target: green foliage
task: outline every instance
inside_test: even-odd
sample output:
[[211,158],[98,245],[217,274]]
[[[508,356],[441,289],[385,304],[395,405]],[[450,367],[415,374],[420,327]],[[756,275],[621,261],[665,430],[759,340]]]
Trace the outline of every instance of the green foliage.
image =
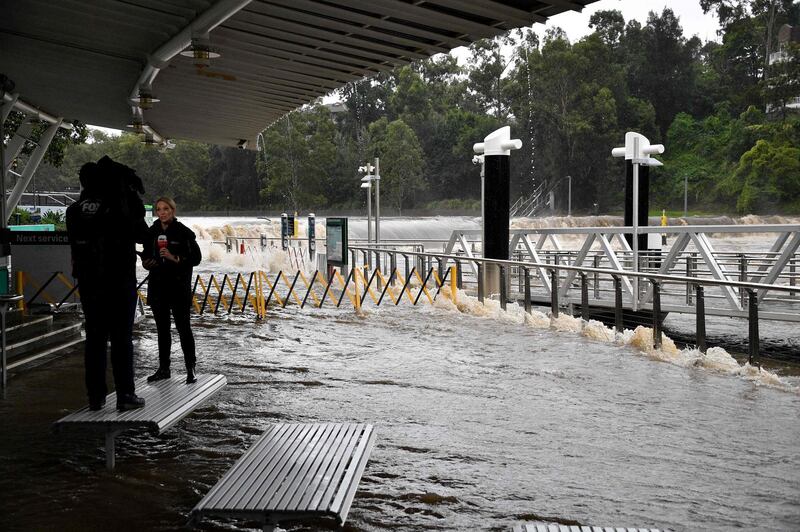
[[31,213],[26,210],[21,209],[17,207],[12,214],[9,220],[9,225],[27,225],[32,223],[31,217]]
[[56,231],[62,231],[66,230],[66,223],[65,216],[63,213],[56,211],[47,211],[41,218],[41,224],[54,224]]

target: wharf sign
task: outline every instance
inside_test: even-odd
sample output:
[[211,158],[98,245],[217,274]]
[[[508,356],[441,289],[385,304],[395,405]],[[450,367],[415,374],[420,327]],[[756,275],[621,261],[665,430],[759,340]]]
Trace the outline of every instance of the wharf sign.
[[69,245],[68,233],[64,231],[9,231],[9,238],[11,246],[18,245]]

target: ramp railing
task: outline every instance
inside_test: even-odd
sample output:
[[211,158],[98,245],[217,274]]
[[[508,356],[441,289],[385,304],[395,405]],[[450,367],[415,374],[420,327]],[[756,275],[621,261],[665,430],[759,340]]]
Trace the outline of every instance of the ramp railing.
[[[588,319],[594,309],[606,307],[614,312],[614,326],[619,333],[623,328],[623,311],[633,308],[634,293],[622,287],[634,286],[633,279],[637,277],[640,289],[638,310],[649,312],[652,319],[654,346],[660,347],[662,340],[661,330],[663,318],[667,312],[690,312],[696,315],[697,345],[704,352],[706,343],[706,315],[720,315],[748,319],[749,355],[751,362],[759,353],[759,319],[767,319],[789,321],[800,321],[800,301],[793,297],[797,290],[794,284],[778,284],[665,274],[657,271],[635,271],[619,268],[598,268],[572,265],[557,261],[551,263],[489,259],[456,255],[421,253],[385,248],[351,248],[352,263],[361,268],[356,261],[359,256],[372,255],[372,262],[388,261],[393,264],[404,263],[408,269],[410,263],[435,264],[439,271],[455,265],[453,271],[460,273],[465,262],[474,263],[477,274],[470,276],[457,274],[456,288],[475,295],[481,303],[488,298],[497,298],[501,308],[506,309],[509,301],[520,301],[527,312],[531,312],[533,303],[549,305],[551,317],[557,317],[563,307],[573,312],[579,308],[581,317]],[[706,288],[719,290],[724,294],[731,289],[745,294],[746,308],[734,311],[728,308],[706,307]],[[678,285],[694,294],[694,305],[677,304],[665,288]],[[489,264],[499,272],[499,282],[493,282],[487,272]],[[774,304],[765,312],[760,310],[760,305],[767,300]],[[488,294],[486,286],[497,286],[498,293]],[[647,300],[641,299],[645,292],[649,296]]]

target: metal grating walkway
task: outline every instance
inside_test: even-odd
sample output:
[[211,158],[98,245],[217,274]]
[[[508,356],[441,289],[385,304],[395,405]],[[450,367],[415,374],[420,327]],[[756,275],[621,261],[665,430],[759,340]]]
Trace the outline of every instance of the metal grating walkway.
[[344,523],[374,442],[373,426],[368,424],[342,423],[319,423],[315,424],[274,424],[234,465],[192,510],[192,519],[196,521],[206,516],[233,517],[260,521],[267,528],[287,519],[334,518],[340,525]]
[[122,412],[116,411],[116,393],[107,395],[105,408],[98,411],[91,411],[86,407],[66,416],[54,423],[54,430],[61,430],[73,427],[83,429],[95,429],[106,432],[106,462],[109,469],[114,469],[114,439],[120,432],[130,429],[146,430],[157,434],[171,427],[206,401],[224,387],[228,383],[224,375],[198,375],[196,384],[186,385],[183,377],[176,377],[148,384],[144,378],[136,382],[136,393],[147,401],[144,408]]

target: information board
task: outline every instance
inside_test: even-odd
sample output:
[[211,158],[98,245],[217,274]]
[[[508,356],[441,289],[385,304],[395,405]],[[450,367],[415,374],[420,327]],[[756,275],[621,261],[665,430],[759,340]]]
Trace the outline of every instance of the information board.
[[348,238],[347,240],[348,231],[347,218],[326,218],[326,252],[327,262],[329,266],[342,266],[347,265],[348,249]]

